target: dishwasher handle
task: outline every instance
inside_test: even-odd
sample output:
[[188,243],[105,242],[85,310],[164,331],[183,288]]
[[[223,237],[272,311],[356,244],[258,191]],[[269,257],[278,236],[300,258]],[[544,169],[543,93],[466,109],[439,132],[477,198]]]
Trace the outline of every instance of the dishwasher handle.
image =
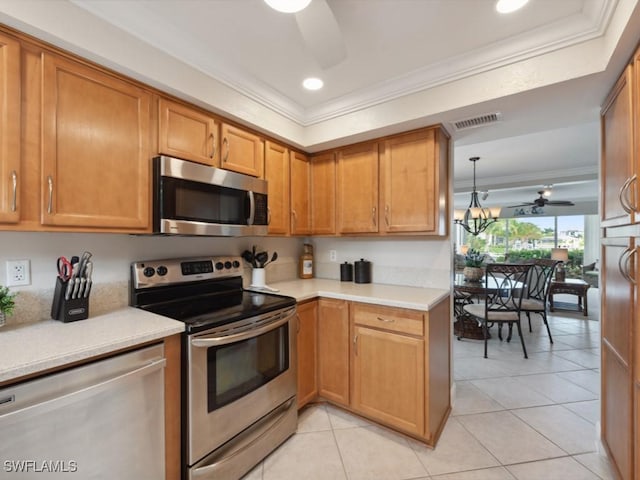
[[0,428],[3,420],[10,418],[14,418],[19,415],[30,415],[36,410],[42,409],[46,412],[96,395],[116,385],[129,382],[145,376],[165,367],[166,363],[166,359],[162,358],[151,361],[151,362],[145,365],[107,379],[93,385],[75,390],[71,392],[67,392],[37,403],[2,414],[0,412]]

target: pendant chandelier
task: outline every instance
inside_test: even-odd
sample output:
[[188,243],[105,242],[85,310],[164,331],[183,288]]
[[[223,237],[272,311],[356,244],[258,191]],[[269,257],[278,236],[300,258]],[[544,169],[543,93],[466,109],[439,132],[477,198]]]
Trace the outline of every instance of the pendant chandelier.
[[469,206],[466,210],[454,210],[454,223],[459,225],[472,235],[476,236],[486,230],[488,226],[497,221],[499,217],[501,209],[500,207],[484,208],[482,207],[478,198],[478,193],[476,189],[476,163],[480,157],[473,157],[469,159],[473,164],[473,189],[471,195],[471,200]]

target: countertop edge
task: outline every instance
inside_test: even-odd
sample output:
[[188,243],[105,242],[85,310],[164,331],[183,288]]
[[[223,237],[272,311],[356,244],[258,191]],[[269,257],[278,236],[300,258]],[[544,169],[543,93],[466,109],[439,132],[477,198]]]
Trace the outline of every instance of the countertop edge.
[[[164,338],[184,331],[184,323],[128,307],[105,315],[67,324],[53,320],[44,321],[17,327],[6,331],[0,331],[0,348],[0,353],[0,366],[0,383],[5,383],[35,374],[132,347]],[[74,342],[63,337],[73,337],[85,338],[93,336],[97,341],[69,345]],[[31,356],[25,352],[19,353],[16,349],[29,350],[29,348],[20,349],[20,345],[30,345]],[[45,337],[51,341],[46,342]]]

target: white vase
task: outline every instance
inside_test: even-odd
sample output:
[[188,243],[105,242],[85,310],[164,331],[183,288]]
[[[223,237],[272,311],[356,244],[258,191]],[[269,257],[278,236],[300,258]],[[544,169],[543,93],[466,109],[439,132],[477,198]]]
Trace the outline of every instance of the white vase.
[[264,287],[265,285],[265,269],[263,268],[254,268],[252,271],[252,279],[251,286],[258,287]]

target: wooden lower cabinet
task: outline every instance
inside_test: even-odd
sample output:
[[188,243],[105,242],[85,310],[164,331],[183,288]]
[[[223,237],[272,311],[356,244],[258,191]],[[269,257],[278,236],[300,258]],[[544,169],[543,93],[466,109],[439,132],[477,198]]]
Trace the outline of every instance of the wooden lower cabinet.
[[[451,366],[450,361],[450,310],[448,297],[443,299],[427,312],[331,299],[321,298],[317,304],[317,366],[318,396],[330,402],[419,439],[431,446],[435,445],[450,411]],[[301,304],[298,313],[308,317],[311,306]],[[304,397],[303,404],[311,400],[299,384],[299,398]]]
[[318,305],[318,387],[320,396],[337,404],[346,406],[350,404],[349,387],[349,360],[350,350],[349,327],[349,302],[342,300],[325,299],[321,298]]
[[317,357],[317,335],[318,313],[318,301],[314,300],[298,305],[297,310],[298,319],[297,340],[297,396],[298,408],[302,407],[308,403],[316,397],[318,393],[318,387],[316,371]]
[[355,325],[353,326],[354,344],[352,356],[352,377],[353,389],[352,408],[365,415],[402,430],[423,437],[425,428],[424,415],[424,339]]

